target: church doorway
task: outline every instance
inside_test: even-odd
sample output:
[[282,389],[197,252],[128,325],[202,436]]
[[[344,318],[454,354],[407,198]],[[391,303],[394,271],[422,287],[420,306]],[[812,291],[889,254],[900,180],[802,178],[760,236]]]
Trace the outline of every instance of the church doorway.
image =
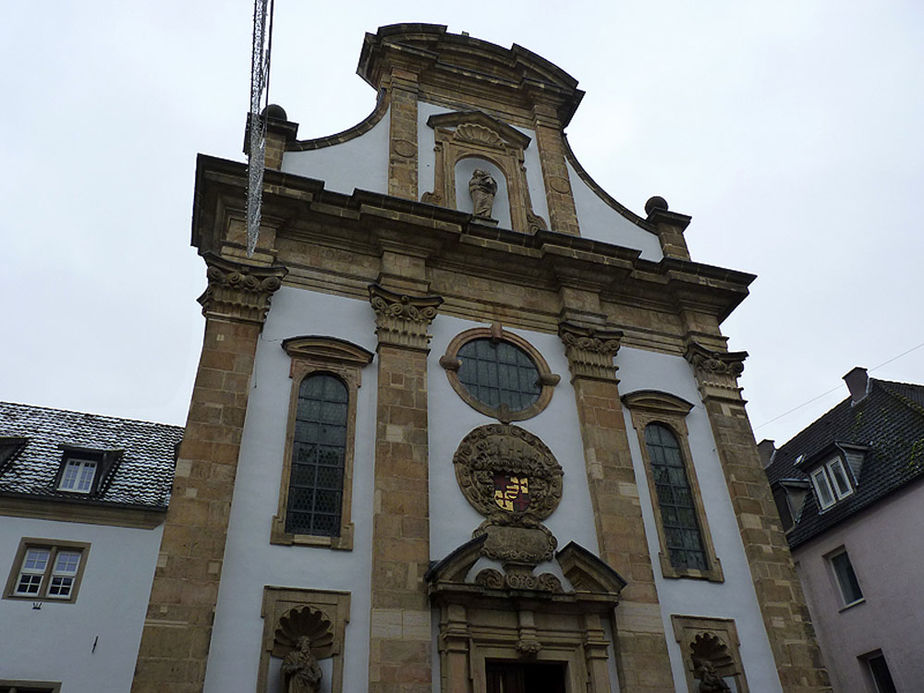
[[486,665],[486,671],[487,693],[565,693],[565,665],[558,663],[528,663],[488,661]]

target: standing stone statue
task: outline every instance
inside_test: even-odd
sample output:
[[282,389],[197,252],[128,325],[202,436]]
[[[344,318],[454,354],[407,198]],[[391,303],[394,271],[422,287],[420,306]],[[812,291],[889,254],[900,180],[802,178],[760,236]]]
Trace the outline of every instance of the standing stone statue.
[[311,639],[305,635],[298,638],[297,648],[290,651],[285,657],[282,664],[282,670],[284,689],[285,693],[319,693],[322,674],[316,658],[311,651]]
[[491,218],[492,211],[494,200],[497,190],[497,183],[489,173],[480,169],[475,169],[469,182],[469,190],[473,203],[473,212],[475,216],[482,217]]

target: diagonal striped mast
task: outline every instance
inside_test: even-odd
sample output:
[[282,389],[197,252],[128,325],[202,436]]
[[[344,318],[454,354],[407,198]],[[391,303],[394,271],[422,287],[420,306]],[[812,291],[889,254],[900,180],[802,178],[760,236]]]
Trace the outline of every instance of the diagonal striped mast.
[[249,150],[248,155],[247,228],[247,255],[252,256],[257,243],[260,228],[265,156],[266,119],[260,115],[268,102],[270,55],[272,40],[272,24],[273,4],[272,0],[255,0],[254,9],[251,78]]

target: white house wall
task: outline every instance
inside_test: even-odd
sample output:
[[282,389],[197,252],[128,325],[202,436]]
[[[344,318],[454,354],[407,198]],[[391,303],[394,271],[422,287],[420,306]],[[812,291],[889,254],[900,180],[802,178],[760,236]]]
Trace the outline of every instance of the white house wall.
[[0,679],[63,682],[62,693],[98,692],[103,693],[123,693],[130,689],[163,527],[151,530],[4,516],[0,525],[0,556],[4,556],[2,579],[8,577],[21,540],[25,537],[90,544],[76,600],[72,602],[44,601],[39,609],[34,609],[32,600],[0,599],[0,627],[4,636],[0,642]]
[[264,585],[351,592],[350,621],[345,630],[343,691],[361,691],[367,688],[370,602],[373,475],[377,378],[375,361],[363,370],[357,405],[351,516],[355,527],[353,551],[339,551],[321,547],[271,545],[270,538],[271,521],[277,513],[292,382],[289,377],[290,358],[281,347],[282,339],[303,335],[325,335],[346,339],[374,352],[376,345],[372,310],[368,302],[284,287],[273,296],[272,307],[258,343],[230,517],[227,542],[204,691],[208,693],[255,690],[257,680],[263,628],[260,612]]
[[686,689],[680,646],[673,637],[671,614],[734,619],[740,640],[740,653],[750,690],[762,693],[781,691],[781,686],[757,601],[749,568],[709,422],[689,364],[682,357],[623,347],[616,357],[622,395],[641,390],[656,390],[674,395],[695,404],[686,418],[689,445],[712,540],[724,574],[723,584],[693,579],[666,579],[661,576],[657,558],[661,551],[647,478],[638,438],[628,411],[624,412],[631,453],[639,490],[642,512],[677,691]]

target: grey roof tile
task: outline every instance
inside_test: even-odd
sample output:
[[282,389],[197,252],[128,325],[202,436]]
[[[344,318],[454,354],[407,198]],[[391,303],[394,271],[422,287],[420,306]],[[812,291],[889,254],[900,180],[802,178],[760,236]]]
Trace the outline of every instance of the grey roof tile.
[[[800,520],[787,535],[792,549],[824,532],[910,483],[924,477],[924,386],[872,379],[867,397],[853,405],[849,396],[778,449],[766,471],[771,486],[785,479],[809,479],[805,469],[811,470],[816,462],[826,461],[828,452],[834,443],[868,446],[855,493],[823,512],[819,510],[814,492],[807,494]],[[805,456],[800,468],[795,465],[800,455]]]
[[[158,509],[167,508],[174,474],[174,451],[183,434],[183,427],[19,404],[0,402],[0,438],[28,437],[27,445],[0,468],[0,494],[65,499],[104,505],[124,505]],[[109,482],[95,498],[87,498],[56,490],[54,482],[63,458],[62,444],[101,450],[124,450],[123,455],[114,469]]]

